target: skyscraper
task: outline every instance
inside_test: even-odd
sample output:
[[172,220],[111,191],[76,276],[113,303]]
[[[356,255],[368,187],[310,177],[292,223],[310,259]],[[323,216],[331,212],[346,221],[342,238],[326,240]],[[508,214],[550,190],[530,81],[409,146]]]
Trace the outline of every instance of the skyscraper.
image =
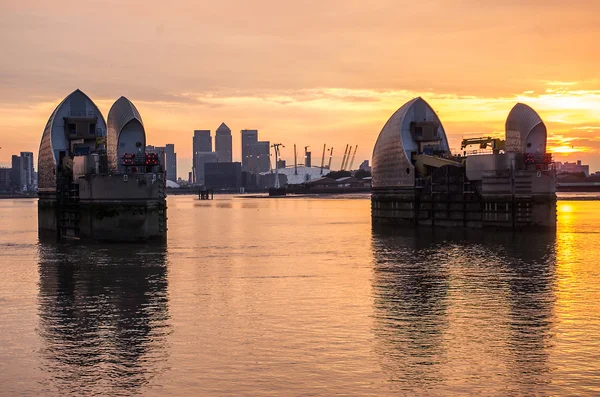
[[258,142],[247,145],[247,170],[257,174],[261,172],[266,172],[270,170],[270,141],[258,141]]
[[215,138],[215,151],[218,155],[218,162],[232,162],[232,137],[230,128],[223,122],[216,131]]
[[174,144],[166,144],[165,148],[166,164],[166,175],[167,179],[176,182],[177,180],[177,156],[174,148]]
[[195,183],[201,185],[205,185],[205,163],[214,163],[218,162],[218,158],[217,153],[211,152],[198,152],[195,156],[194,173],[195,171]]
[[241,145],[242,167],[242,171],[250,171],[249,161],[250,149],[250,145],[258,143],[258,130],[241,130]]
[[10,188],[10,180],[11,168],[0,167],[0,191],[7,190]]
[[22,190],[21,177],[21,160],[20,156],[16,155],[12,155],[11,168],[10,184],[13,189]]
[[203,174],[201,179],[200,174],[197,168],[196,170],[198,162],[197,158],[199,153],[205,153],[212,152],[212,141],[210,133],[210,130],[194,130],[193,143],[192,167],[193,181],[195,183],[200,183],[200,179],[204,180],[203,179]]
[[20,152],[21,162],[21,181],[22,189],[26,191],[34,190],[34,175],[33,152]]
[[194,153],[199,152],[212,152],[212,139],[210,130],[194,130],[193,143],[193,149]]

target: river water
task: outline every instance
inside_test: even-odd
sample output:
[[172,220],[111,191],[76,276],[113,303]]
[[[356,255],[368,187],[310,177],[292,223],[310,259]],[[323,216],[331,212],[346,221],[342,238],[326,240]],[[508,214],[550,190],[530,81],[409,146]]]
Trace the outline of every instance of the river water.
[[167,245],[117,245],[37,242],[37,202],[33,200],[0,200],[0,395],[157,395],[200,396],[459,395],[588,395],[600,393],[600,201],[559,201],[558,230],[554,233],[520,234],[474,231],[464,232],[373,230],[368,197],[259,199],[218,196],[212,201],[200,201],[192,196],[168,197],[169,231]]

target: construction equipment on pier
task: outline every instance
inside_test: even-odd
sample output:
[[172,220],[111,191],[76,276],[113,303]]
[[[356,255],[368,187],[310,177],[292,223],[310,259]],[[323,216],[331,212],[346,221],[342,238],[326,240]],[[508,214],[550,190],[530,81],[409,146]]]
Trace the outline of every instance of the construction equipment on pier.
[[491,148],[494,154],[498,154],[501,150],[505,150],[506,141],[498,138],[494,138],[487,136],[489,137],[485,137],[471,138],[463,139],[461,143],[461,150],[464,150],[467,146],[474,145],[479,145],[480,149],[486,149],[489,147]]

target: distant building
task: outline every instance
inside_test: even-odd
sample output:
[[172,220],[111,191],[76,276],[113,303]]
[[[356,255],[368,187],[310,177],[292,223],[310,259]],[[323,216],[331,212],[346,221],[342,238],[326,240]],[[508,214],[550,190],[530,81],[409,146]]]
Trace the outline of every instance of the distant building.
[[310,167],[312,166],[311,155],[312,153],[307,151],[305,154],[305,165],[306,167]]
[[238,190],[242,185],[241,162],[217,162],[215,163],[205,163],[204,166],[205,186],[212,189],[219,190],[228,190],[233,189]]
[[250,149],[250,145],[258,143],[258,130],[241,130],[241,145],[242,167],[242,171],[250,171],[249,164]]
[[247,170],[252,172],[256,174],[264,172],[270,171],[270,141],[260,141],[255,143],[247,145],[247,155],[246,159],[247,163]]
[[167,179],[176,182],[177,180],[177,155],[174,148],[174,144],[166,144],[165,149],[166,171],[166,175]]
[[580,159],[575,162],[571,163],[567,162],[556,162],[555,165],[557,174],[570,173],[579,173],[583,172],[587,178],[589,175],[589,165],[583,165]]
[[[278,169],[278,175],[286,175],[286,184],[300,184],[308,182],[312,180],[317,179],[323,177],[325,172],[319,167],[311,167],[299,166],[296,168],[292,167],[288,168]],[[260,174],[261,177],[272,173],[269,171]],[[259,186],[262,187],[272,187],[270,186]],[[262,180],[266,180],[264,177]]]
[[34,161],[32,152],[20,152],[21,164],[21,181],[22,190],[27,191],[34,191]]
[[12,155],[11,168],[11,172],[10,179],[11,187],[16,190],[22,190],[21,177],[21,157],[17,155]]
[[228,126],[223,122],[216,131],[215,138],[215,151],[218,155],[218,162],[232,162],[232,138],[231,131]]
[[286,168],[286,160],[278,160],[277,163],[277,168],[280,169]]
[[218,157],[217,153],[211,152],[199,152],[195,154],[194,174],[195,178],[195,183],[199,185],[205,185],[205,164],[210,163],[218,163]]
[[365,160],[360,164],[359,169],[361,170],[370,172],[371,170],[371,168],[369,164],[369,160]]
[[9,168],[0,167],[0,190],[9,190],[11,186],[10,181],[10,177],[12,170],[13,169]]
[[191,184],[193,183],[193,174],[190,170],[190,172],[188,172],[188,183]]
[[194,130],[193,142],[192,165],[192,177],[193,183],[201,183],[198,181],[204,177],[200,178],[198,170],[196,170],[197,158],[197,153],[205,153],[212,152],[212,145],[211,130]]

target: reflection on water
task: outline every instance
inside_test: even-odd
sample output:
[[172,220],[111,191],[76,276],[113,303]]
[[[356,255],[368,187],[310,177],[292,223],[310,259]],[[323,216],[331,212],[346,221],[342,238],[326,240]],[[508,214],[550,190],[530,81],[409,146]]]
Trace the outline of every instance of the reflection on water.
[[166,325],[168,315],[167,292],[167,273],[164,248],[131,245],[119,246],[60,244],[42,242],[39,246],[39,301],[40,333],[45,343],[42,348],[43,366],[53,380],[52,388],[77,394],[96,393],[114,394],[120,392],[129,393],[149,382],[153,375],[162,370],[161,364],[166,358],[165,344],[169,329]]
[[464,231],[423,230],[405,231],[376,227],[373,233],[374,275],[373,286],[376,323],[374,331],[379,341],[377,349],[390,380],[404,391],[417,392],[437,391],[446,393],[460,391],[469,392],[480,387],[488,392],[512,391],[525,394],[536,393],[550,382],[547,354],[552,338],[555,274],[555,234],[521,235]]
[[372,228],[368,199],[322,198],[240,199],[222,195],[203,202],[196,197],[169,197],[169,248],[133,245],[68,244],[37,243],[36,201],[0,200],[0,251],[3,273],[0,288],[0,395],[61,395],[116,394],[217,396],[342,395],[375,396],[416,395],[600,395],[600,248],[600,201],[560,201],[558,208],[558,227],[555,234],[510,234],[476,230],[395,230]]

